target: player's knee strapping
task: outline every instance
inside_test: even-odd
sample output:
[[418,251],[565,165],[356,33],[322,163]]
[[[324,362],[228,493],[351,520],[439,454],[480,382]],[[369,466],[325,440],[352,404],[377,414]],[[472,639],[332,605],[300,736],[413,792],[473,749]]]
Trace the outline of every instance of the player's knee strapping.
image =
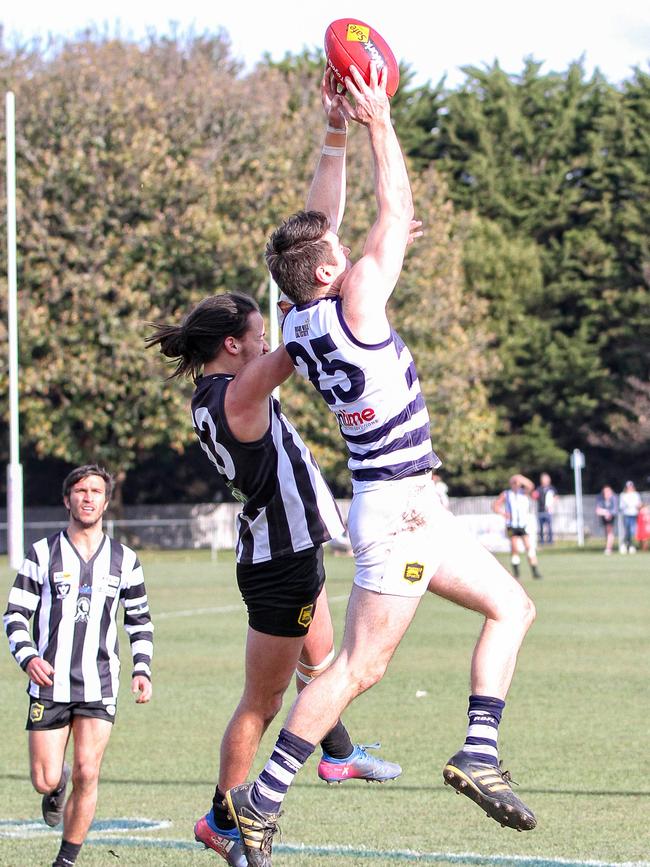
[[335,656],[335,651],[334,646],[321,662],[313,666],[308,665],[301,660],[298,661],[298,665],[296,669],[296,675],[303,683],[308,684],[329,667]]

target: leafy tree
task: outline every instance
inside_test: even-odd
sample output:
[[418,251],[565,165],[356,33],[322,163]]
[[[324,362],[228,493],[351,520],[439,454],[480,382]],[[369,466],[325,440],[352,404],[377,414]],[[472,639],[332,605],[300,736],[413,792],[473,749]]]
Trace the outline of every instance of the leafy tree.
[[[644,181],[648,168],[648,76],[638,71],[620,92],[596,73],[587,81],[580,63],[572,64],[565,74],[540,74],[540,64],[529,58],[521,75],[507,75],[496,63],[488,69],[465,68],[466,81],[437,107],[428,122],[432,132],[429,145],[418,157],[429,153],[449,182],[450,193],[457,207],[475,213],[499,226],[504,234],[497,247],[508,266],[493,273],[489,243],[482,243],[481,236],[469,238],[465,257],[469,283],[488,303],[504,375],[491,385],[491,399],[503,421],[505,471],[509,454],[536,468],[542,456],[555,460],[575,445],[587,448],[606,434],[620,409],[619,397],[650,374],[647,251],[646,234],[648,199]],[[505,272],[515,265],[507,251],[523,244],[528,247],[533,271],[517,276],[515,285]],[[546,435],[535,435],[527,446],[527,429],[539,417]],[[632,401],[626,401],[629,425],[641,423]]]

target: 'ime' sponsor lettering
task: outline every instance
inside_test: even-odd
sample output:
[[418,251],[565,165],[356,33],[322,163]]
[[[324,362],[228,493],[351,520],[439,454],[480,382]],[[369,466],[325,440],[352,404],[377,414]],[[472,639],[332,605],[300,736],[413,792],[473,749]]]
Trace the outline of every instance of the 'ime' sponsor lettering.
[[372,421],[375,419],[375,413],[374,409],[367,407],[361,411],[353,412],[347,412],[343,410],[339,410],[335,413],[341,426],[352,427],[363,425]]

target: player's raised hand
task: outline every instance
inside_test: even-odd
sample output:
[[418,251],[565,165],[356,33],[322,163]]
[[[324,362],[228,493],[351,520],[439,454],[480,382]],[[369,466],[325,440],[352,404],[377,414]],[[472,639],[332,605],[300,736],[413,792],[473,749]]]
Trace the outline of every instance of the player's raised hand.
[[339,93],[337,89],[337,80],[334,74],[330,68],[326,67],[321,84],[321,98],[324,110],[328,119],[328,123],[334,127],[343,129],[346,128],[352,109],[350,104],[343,93]]
[[390,102],[386,92],[387,77],[388,73],[386,67],[378,68],[374,62],[370,64],[369,83],[366,82],[356,66],[350,65],[350,76],[345,77],[345,84],[348,91],[354,100],[354,107],[350,118],[361,124],[369,127],[374,123],[390,123]]

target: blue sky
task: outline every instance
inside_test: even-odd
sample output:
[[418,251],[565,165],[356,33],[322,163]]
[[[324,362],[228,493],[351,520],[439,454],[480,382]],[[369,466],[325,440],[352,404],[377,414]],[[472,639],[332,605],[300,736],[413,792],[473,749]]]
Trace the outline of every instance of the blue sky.
[[413,4],[382,0],[331,0],[321,4],[291,0],[272,0],[205,4],[205,0],[110,0],[106,2],[70,0],[25,0],[6,4],[0,16],[6,39],[19,32],[23,37],[52,34],[73,34],[91,24],[138,39],[151,28],[160,33],[169,31],[171,21],[186,29],[215,31],[222,26],[232,39],[233,53],[251,67],[267,50],[276,59],[306,47],[321,46],[326,25],[335,18],[351,16],[371,24],[387,39],[397,57],[409,63],[417,75],[416,80],[437,82],[444,74],[452,86],[463,78],[459,68],[466,64],[483,65],[497,59],[507,72],[520,72],[526,55],[544,62],[543,71],[564,70],[571,61],[583,57],[589,74],[597,65],[612,83],[630,77],[633,65],[650,71],[650,3],[646,0],[546,0],[542,3],[510,0],[465,0],[461,3],[416,0]]

